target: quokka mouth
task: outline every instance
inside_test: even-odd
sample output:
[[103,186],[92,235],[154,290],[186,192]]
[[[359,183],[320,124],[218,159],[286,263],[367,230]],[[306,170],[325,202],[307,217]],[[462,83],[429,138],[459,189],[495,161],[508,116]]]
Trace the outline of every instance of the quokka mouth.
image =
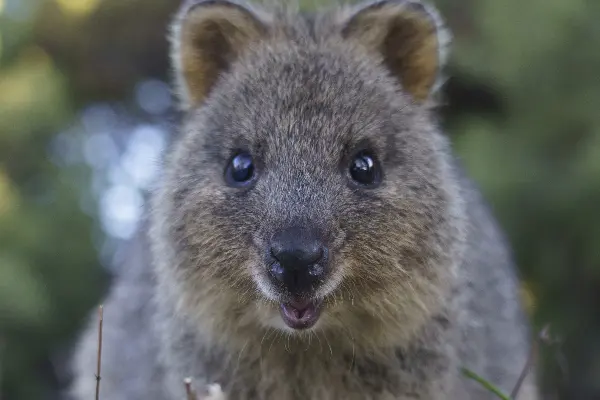
[[292,300],[292,301],[281,303],[280,312],[283,320],[290,328],[298,330],[307,329],[313,327],[320,317],[322,306],[322,301],[296,300]]

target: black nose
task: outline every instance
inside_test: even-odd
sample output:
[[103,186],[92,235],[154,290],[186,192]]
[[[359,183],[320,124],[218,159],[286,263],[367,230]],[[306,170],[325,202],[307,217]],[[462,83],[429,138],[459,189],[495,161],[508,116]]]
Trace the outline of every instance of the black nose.
[[268,264],[269,274],[276,284],[283,285],[291,294],[300,294],[308,292],[322,279],[326,272],[326,266],[327,250],[316,234],[305,229],[299,228],[291,228],[280,232],[272,238],[270,252],[271,259]]

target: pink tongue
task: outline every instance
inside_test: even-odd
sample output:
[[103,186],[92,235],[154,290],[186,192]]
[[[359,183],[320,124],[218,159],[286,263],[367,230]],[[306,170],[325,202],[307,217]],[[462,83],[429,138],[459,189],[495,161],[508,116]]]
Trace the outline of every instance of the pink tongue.
[[311,303],[307,301],[290,301],[289,305],[294,315],[297,319],[301,319],[305,314],[310,307]]
[[280,309],[285,323],[290,327],[294,329],[304,329],[313,326],[319,318],[319,305],[313,302],[307,301],[290,301],[290,302],[282,304]]
[[300,309],[300,310],[292,306],[292,310],[294,314],[294,315],[297,319],[301,319],[304,315],[306,313],[306,309]]

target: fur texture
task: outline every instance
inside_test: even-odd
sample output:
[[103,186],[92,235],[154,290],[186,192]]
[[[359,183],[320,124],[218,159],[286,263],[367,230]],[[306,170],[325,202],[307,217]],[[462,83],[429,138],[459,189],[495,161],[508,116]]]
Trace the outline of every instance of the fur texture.
[[[448,40],[437,12],[414,1],[383,1],[339,8],[316,14],[302,14],[290,9],[268,10],[223,0],[187,2],[176,17],[171,36],[177,87],[186,114],[179,137],[166,156],[165,168],[151,202],[150,212],[123,273],[106,300],[102,390],[106,399],[184,399],[183,379],[190,375],[198,385],[220,384],[228,399],[493,399],[460,374],[460,367],[468,367],[510,391],[524,363],[529,347],[527,325],[518,300],[514,271],[507,245],[473,184],[464,175],[434,119],[433,99]],[[270,238],[282,229],[301,225],[317,231],[329,248],[330,270],[310,297],[324,301],[322,316],[312,329],[296,331],[284,325],[278,309],[288,295],[269,283],[264,257]],[[72,392],[76,399],[91,398],[94,386],[95,324],[84,335],[75,359],[77,377]],[[366,149],[375,156],[382,173],[381,183],[370,188],[354,184],[347,169],[356,153]],[[223,176],[228,164],[240,150],[253,155],[256,177],[247,187],[230,187]],[[519,398],[536,399],[535,383],[530,379]]]

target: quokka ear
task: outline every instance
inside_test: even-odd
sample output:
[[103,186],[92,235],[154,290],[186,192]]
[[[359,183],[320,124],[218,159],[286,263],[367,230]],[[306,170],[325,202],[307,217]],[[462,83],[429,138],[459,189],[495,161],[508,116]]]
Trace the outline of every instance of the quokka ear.
[[344,38],[357,41],[365,46],[367,50],[378,53],[382,58],[387,68],[400,82],[403,89],[419,102],[426,100],[435,89],[446,55],[446,49],[450,38],[437,11],[431,6],[427,6],[416,0],[382,0],[356,6],[343,24],[342,31]]
[[229,69],[232,63],[236,61],[245,49],[252,43],[258,40],[266,34],[267,27],[257,14],[247,7],[233,1],[223,0],[197,0],[186,2],[180,10],[173,25],[171,37],[171,58],[175,71],[177,84],[182,107],[186,109],[200,105],[208,95],[221,74]]

